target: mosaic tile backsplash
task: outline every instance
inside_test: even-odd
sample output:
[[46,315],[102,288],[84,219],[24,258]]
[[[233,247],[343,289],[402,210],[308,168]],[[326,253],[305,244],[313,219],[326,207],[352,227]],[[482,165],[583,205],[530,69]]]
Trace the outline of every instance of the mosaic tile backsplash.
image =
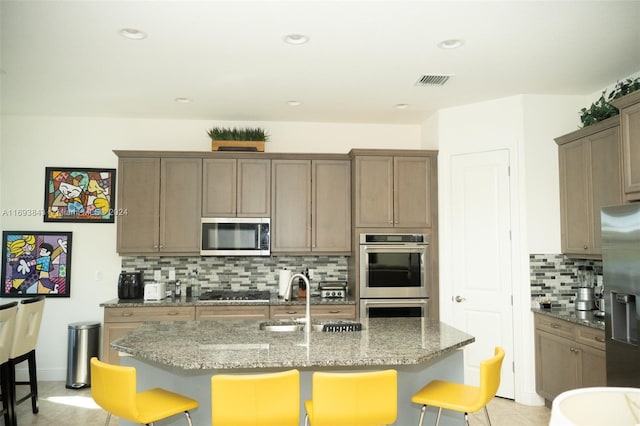
[[592,267],[596,275],[597,282],[601,282],[602,270],[602,261],[596,260],[573,259],[560,254],[530,254],[530,275],[532,306],[537,308],[539,301],[549,300],[554,308],[569,308],[573,309],[578,287],[579,287],[578,270],[584,267]]
[[229,290],[244,290],[249,289],[268,290],[272,292],[277,292],[280,269],[289,269],[296,273],[309,269],[313,269],[312,289],[314,284],[323,281],[347,281],[347,257],[335,256],[293,256],[249,257],[219,257],[215,256],[199,257],[121,257],[122,272],[143,272],[145,282],[154,282],[154,271],[161,271],[162,281],[169,281],[169,270],[175,269],[176,279],[185,282],[191,277],[194,271],[198,271],[198,277],[203,289],[210,288]]

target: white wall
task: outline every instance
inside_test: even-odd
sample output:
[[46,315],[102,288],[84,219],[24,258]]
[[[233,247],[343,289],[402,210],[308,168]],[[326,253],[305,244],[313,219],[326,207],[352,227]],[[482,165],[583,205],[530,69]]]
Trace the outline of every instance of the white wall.
[[559,253],[560,247],[557,146],[552,139],[577,128],[577,112],[586,101],[585,97],[541,96],[523,95],[442,110],[438,114],[438,125],[424,124],[430,129],[437,128],[439,151],[439,203],[441,268],[440,273],[440,308],[442,321],[452,321],[451,290],[452,267],[465,267],[455,262],[450,246],[451,218],[455,213],[450,209],[451,175],[451,159],[453,155],[503,149],[508,149],[511,169],[511,203],[514,309],[514,358],[516,369],[515,397],[518,402],[534,405],[541,404],[542,400],[535,392],[533,323],[530,308],[529,253]]
[[[421,149],[421,128],[417,125],[389,125],[273,122],[262,123],[215,122],[199,120],[176,120],[70,117],[2,116],[2,125],[0,157],[0,211],[14,209],[43,209],[44,170],[46,166],[116,168],[118,159],[111,150],[181,150],[210,151],[211,145],[206,131],[215,125],[235,126],[261,125],[271,134],[266,150],[273,152],[327,152],[346,153],[351,148]],[[79,321],[102,321],[103,312],[100,303],[117,297],[117,278],[120,271],[120,258],[116,253],[116,232],[114,224],[44,223],[42,217],[20,217],[0,215],[0,227],[4,230],[52,231],[73,231],[71,289],[71,298],[47,299],[38,345],[38,372],[40,380],[64,380],[66,376],[67,324]]]

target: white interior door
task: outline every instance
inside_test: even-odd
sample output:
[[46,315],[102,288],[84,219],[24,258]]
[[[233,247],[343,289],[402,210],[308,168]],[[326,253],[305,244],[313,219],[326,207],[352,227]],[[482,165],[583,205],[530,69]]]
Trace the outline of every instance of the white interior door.
[[508,149],[452,156],[451,228],[452,232],[452,297],[454,326],[474,336],[477,341],[465,348],[465,383],[478,384],[479,362],[492,356],[495,346],[502,346],[506,353],[502,368],[501,385],[497,395],[514,399],[513,345],[513,309],[512,302],[510,214],[509,155]]

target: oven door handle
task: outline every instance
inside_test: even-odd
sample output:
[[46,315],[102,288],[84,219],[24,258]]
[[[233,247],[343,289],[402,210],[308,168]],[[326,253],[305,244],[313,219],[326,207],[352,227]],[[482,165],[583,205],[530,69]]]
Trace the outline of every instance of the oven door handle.
[[393,251],[391,250],[400,251],[410,251],[414,250],[417,251],[421,251],[428,247],[428,244],[407,244],[405,245],[361,245],[361,250],[368,251]]
[[403,306],[424,306],[428,304],[429,298],[422,298],[417,300],[413,299],[361,299],[361,301],[365,306],[388,307],[392,307],[400,305]]

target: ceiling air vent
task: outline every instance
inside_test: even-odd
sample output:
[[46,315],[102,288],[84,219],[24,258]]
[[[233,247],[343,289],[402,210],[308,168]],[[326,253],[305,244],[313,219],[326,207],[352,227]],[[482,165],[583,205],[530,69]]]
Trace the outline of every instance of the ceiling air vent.
[[421,86],[442,86],[449,80],[450,76],[448,75],[422,75],[414,85]]

